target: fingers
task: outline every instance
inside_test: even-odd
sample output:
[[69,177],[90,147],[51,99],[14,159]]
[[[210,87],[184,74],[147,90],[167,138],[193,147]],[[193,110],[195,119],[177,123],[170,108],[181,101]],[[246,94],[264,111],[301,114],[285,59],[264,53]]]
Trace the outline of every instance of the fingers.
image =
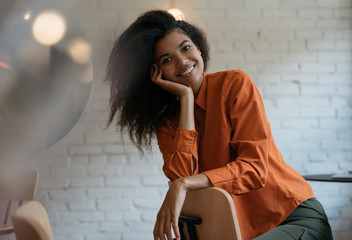
[[153,82],[159,85],[158,82],[160,82],[161,78],[161,75],[162,73],[160,69],[158,69],[156,64],[153,64],[151,71],[151,78],[152,82]]
[[180,240],[181,239],[179,229],[178,222],[178,218],[174,218],[172,222],[172,227],[175,234],[176,240]]

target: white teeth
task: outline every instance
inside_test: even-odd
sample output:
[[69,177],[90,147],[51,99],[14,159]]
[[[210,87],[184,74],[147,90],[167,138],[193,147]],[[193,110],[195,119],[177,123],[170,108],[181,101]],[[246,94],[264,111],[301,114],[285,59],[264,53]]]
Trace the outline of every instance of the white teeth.
[[194,69],[194,66],[192,66],[185,71],[186,72],[181,73],[181,76],[189,73]]

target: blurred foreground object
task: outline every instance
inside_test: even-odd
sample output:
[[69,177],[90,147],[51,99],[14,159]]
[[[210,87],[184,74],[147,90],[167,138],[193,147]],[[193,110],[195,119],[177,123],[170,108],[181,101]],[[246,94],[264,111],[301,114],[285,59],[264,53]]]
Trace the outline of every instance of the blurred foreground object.
[[4,203],[6,207],[5,211],[0,211],[0,220],[1,218],[0,227],[0,236],[4,235],[8,235],[13,233],[13,227],[10,223],[10,212],[14,209],[22,205],[23,201],[27,200],[33,200],[35,195],[38,181],[38,171],[10,171],[2,169],[0,171],[0,203]]
[[32,201],[22,206],[17,209],[11,214],[11,218],[13,222],[14,227],[17,240],[26,240],[30,239],[41,240],[53,240],[52,231],[50,225],[49,219],[46,211],[44,207],[40,203],[36,201]]
[[68,13],[64,12],[59,5],[54,5],[49,1],[44,3],[40,0],[24,1],[2,0],[0,14],[0,146],[0,159],[9,159],[17,156],[21,157],[31,153],[39,152],[53,145],[69,132],[79,119],[86,106],[90,94],[93,76],[93,69],[91,57],[91,45],[82,32],[78,21],[71,21]]

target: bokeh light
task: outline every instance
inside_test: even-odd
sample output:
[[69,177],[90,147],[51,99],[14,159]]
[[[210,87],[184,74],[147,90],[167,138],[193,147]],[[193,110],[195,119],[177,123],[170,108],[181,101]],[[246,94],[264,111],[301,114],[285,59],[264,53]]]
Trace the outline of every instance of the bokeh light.
[[76,63],[83,64],[88,63],[91,57],[91,45],[85,41],[81,39],[76,38],[70,42],[68,47],[68,51],[71,57]]
[[174,8],[172,8],[168,10],[169,13],[173,15],[175,19],[179,21],[181,20],[185,20],[185,17],[183,13],[180,9]]
[[59,13],[51,11],[48,11],[41,13],[35,20],[32,27],[32,32],[34,36],[37,41],[44,45],[53,45],[60,41],[63,37],[66,31],[66,23],[64,19]]

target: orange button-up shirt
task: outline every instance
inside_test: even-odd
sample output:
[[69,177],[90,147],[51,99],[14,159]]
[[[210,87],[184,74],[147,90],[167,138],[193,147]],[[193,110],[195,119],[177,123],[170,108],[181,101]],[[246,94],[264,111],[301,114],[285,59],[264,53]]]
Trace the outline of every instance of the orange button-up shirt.
[[[178,128],[178,114],[159,127],[157,135],[159,146],[164,159],[163,172],[172,181],[178,178],[200,173],[206,174],[210,180],[213,186],[222,188],[231,194],[236,210],[243,240],[252,239],[270,230],[278,225],[302,202],[314,196],[313,192],[310,186],[295,170],[285,163],[281,154],[275,144],[265,112],[263,102],[259,92],[252,80],[247,74],[239,70],[232,70],[204,75],[202,86],[195,101],[194,115],[196,130],[189,130]],[[192,162],[196,165],[192,167]]]

